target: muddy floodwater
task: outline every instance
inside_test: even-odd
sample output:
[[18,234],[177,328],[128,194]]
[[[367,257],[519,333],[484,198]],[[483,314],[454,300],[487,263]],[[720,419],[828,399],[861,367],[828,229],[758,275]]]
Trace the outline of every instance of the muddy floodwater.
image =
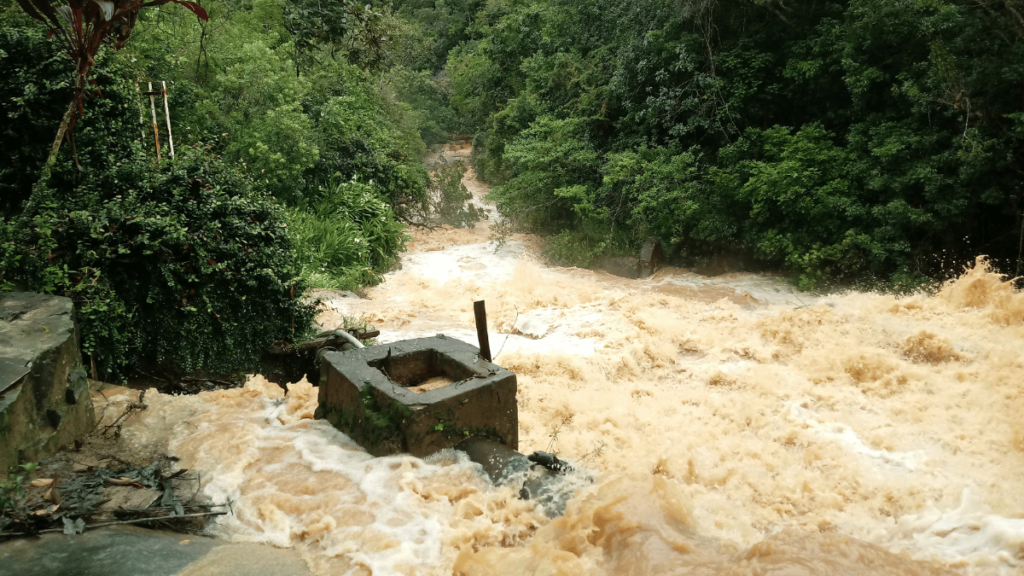
[[[165,441],[184,467],[200,471],[209,498],[232,502],[235,513],[213,527],[224,538],[294,548],[317,574],[815,575],[936,574],[1003,575],[1024,573],[1024,296],[979,264],[936,294],[902,297],[856,293],[813,298],[768,275],[734,274],[709,279],[670,267],[645,280],[627,280],[588,270],[547,267],[536,257],[537,239],[516,236],[497,249],[483,224],[474,230],[416,231],[402,267],[360,301],[326,294],[321,324],[334,328],[344,315],[364,315],[382,331],[382,342],[443,333],[476,344],[472,301],[486,299],[495,361],[519,375],[520,451],[547,450],[578,465],[594,480],[577,489],[563,517],[550,519],[510,488],[492,488],[465,459],[449,452],[425,459],[402,456],[373,458],[325,422],[313,420],[317,390],[303,381],[284,391],[256,376],[242,388],[181,397],[148,394],[149,410],[123,431],[136,442]],[[467,183],[479,198],[486,191],[470,174]]]

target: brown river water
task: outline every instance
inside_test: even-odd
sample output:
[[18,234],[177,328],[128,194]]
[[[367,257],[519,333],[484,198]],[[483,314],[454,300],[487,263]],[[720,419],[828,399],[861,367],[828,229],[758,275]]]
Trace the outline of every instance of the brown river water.
[[[860,293],[815,297],[798,293],[775,277],[745,274],[706,278],[671,267],[646,280],[625,280],[594,271],[548,267],[536,259],[537,239],[518,235],[496,250],[484,224],[473,230],[415,231],[402,267],[360,301],[326,293],[321,325],[335,327],[343,315],[364,315],[383,332],[382,342],[443,333],[475,344],[472,301],[486,299],[495,361],[517,373],[519,383],[520,451],[548,450],[576,464],[594,480],[580,483],[563,516],[552,520],[509,488],[494,488],[454,452],[423,459],[406,456],[373,458],[325,422],[313,420],[317,391],[303,380],[286,393],[257,376],[241,389],[174,397],[148,393],[149,410],[123,432],[142,444],[164,439],[184,467],[200,471],[209,498],[232,502],[234,513],[213,527],[224,538],[294,548],[317,574],[813,575],[1024,574],[1024,297],[980,262],[934,295],[896,296]],[[487,190],[469,174],[466,182],[479,198]]]

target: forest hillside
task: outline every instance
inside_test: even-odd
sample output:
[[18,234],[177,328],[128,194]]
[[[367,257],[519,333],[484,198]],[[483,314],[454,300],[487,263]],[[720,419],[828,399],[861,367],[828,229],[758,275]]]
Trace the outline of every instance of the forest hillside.
[[[471,0],[318,1],[308,0],[167,0],[112,16],[118,23],[100,43],[75,47],[85,19],[109,23],[101,1],[0,0],[0,290],[27,289],[73,297],[82,323],[84,360],[96,377],[119,380],[147,366],[172,378],[195,371],[230,372],[254,369],[267,345],[308,336],[314,312],[302,297],[308,287],[351,289],[377,282],[397,263],[408,226],[442,214],[450,224],[472,224],[457,173],[432,175],[421,161],[429,148],[454,138],[472,138],[476,173],[489,184],[502,217],[498,232],[527,231],[547,237],[546,257],[561,265],[591,266],[602,257],[634,252],[651,236],[661,239],[671,263],[693,267],[723,256],[753,269],[787,270],[802,289],[856,286],[908,291],[948,276],[983,253],[1003,272],[1020,275],[1024,232],[1024,8],[1023,0]],[[148,85],[166,86],[176,154],[172,159],[160,101]],[[158,158],[152,123],[157,116],[162,153]]]

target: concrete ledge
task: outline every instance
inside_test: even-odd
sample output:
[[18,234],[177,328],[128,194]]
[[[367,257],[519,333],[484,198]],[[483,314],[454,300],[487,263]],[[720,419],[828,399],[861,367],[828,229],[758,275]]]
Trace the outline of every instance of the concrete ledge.
[[[411,340],[360,349],[325,354],[321,364],[318,407],[316,417],[326,419],[376,456],[403,452],[422,457],[445,448],[450,448],[466,437],[479,436],[491,438],[514,450],[518,448],[518,416],[516,400],[517,385],[514,373],[480,358],[478,349],[461,341],[440,336]],[[427,381],[448,382],[436,388],[416,393]]]
[[80,362],[77,327],[72,301],[66,298],[23,292],[7,294],[0,301],[0,474],[20,460],[35,461],[49,455],[90,431],[94,424],[94,412],[84,370],[72,371]]

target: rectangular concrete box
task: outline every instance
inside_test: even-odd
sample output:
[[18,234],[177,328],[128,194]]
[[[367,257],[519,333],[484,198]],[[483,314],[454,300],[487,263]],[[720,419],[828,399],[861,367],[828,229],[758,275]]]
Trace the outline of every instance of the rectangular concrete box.
[[[479,357],[479,349],[460,341],[440,335],[434,337],[396,342],[343,352],[326,353],[322,359],[317,418],[324,418],[376,456],[405,452],[417,456],[424,456],[453,446],[466,437],[481,436],[493,439],[514,450],[518,449],[518,414],[516,400],[517,385],[515,374]],[[408,389],[440,375],[454,381],[444,387],[420,393]]]

